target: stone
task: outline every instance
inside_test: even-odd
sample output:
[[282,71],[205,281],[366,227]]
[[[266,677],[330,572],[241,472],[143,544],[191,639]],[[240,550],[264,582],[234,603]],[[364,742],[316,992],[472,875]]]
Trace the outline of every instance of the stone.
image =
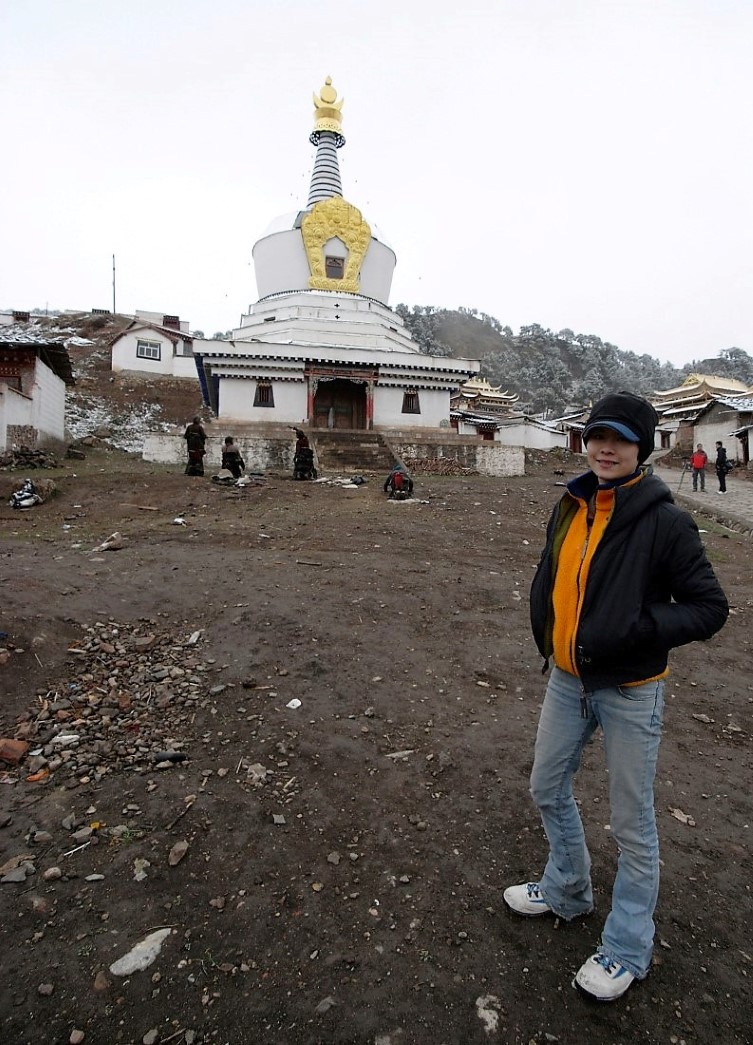
[[110,965],[110,971],[113,975],[126,976],[136,971],[143,970],[153,963],[159,955],[163,942],[173,931],[169,928],[154,931],[137,944],[125,955]]
[[29,745],[27,742],[10,738],[0,738],[0,760],[12,765],[17,765],[21,760],[29,749]]
[[95,991],[100,992],[107,990],[111,986],[111,982],[104,972],[105,971],[99,970],[96,974],[93,985]]
[[173,845],[168,856],[168,864],[172,867],[177,866],[187,853],[190,844],[185,840],[181,840]]

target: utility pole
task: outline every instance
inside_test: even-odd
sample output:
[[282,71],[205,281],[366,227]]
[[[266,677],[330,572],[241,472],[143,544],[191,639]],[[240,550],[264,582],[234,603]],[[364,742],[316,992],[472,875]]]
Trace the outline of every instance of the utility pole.
[[112,295],[113,304],[112,308],[113,316],[114,317],[116,313],[116,275],[115,256],[113,253],[112,258],[112,285],[113,297]]

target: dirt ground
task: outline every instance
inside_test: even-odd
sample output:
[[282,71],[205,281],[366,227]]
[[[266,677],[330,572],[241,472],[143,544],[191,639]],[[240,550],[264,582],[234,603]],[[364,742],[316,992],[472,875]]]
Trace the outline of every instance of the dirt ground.
[[[749,540],[698,517],[709,552],[733,607],[728,624],[716,639],[674,652],[656,794],[664,863],[654,966],[648,978],[611,1006],[590,1005],[570,984],[575,971],[597,944],[615,866],[600,742],[589,748],[578,786],[594,865],[597,912],[579,923],[517,919],[504,910],[502,888],[540,873],[547,846],[526,788],[544,679],[528,626],[528,590],[549,511],[566,478],[545,461],[520,478],[422,477],[412,504],[386,502],[378,475],[357,490],[274,477],[242,491],[128,457],[99,452],[42,475],[57,482],[58,495],[27,513],[7,506],[15,475],[0,472],[0,644],[10,652],[0,668],[0,734],[26,737],[31,748],[20,766],[6,766],[0,791],[0,857],[3,899],[0,1040],[5,1043],[371,1043],[377,1045],[460,1045],[464,1043],[741,1043],[753,1041],[751,791],[753,562]],[[120,976],[109,967],[160,928],[169,930],[149,967]],[[93,550],[116,530],[126,539],[121,550]]]

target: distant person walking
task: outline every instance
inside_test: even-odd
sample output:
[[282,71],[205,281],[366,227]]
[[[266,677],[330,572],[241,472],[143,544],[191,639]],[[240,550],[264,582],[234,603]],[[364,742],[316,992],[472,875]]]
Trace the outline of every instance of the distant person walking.
[[721,441],[716,441],[716,454],[715,469],[719,484],[718,494],[727,494],[726,481],[726,476],[731,467],[730,463],[727,458],[726,450]]
[[194,416],[192,422],[187,426],[183,437],[186,441],[188,460],[185,471],[185,475],[204,476],[203,459],[205,455],[206,434],[199,416]]
[[695,451],[691,456],[690,462],[693,474],[693,491],[697,492],[700,480],[700,491],[705,493],[705,470],[708,460],[707,454],[705,452],[701,443],[698,443]]

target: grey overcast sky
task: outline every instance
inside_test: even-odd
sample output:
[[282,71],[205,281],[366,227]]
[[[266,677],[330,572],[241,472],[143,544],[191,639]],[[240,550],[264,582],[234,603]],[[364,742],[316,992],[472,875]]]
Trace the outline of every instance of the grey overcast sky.
[[116,256],[117,308],[175,312],[208,335],[234,327],[256,296],[251,247],[274,216],[305,206],[312,161],[312,96],[329,74],[344,101],[343,128],[348,144],[339,152],[344,194],[384,235],[398,256],[391,303],[477,308],[515,329],[531,323],[597,335],[621,348],[682,365],[737,345],[753,355],[753,1],[739,0],[341,0],[337,4],[299,0],[6,0],[0,7],[0,114],[4,148],[0,182],[0,308],[107,308],[112,306],[112,254]]

